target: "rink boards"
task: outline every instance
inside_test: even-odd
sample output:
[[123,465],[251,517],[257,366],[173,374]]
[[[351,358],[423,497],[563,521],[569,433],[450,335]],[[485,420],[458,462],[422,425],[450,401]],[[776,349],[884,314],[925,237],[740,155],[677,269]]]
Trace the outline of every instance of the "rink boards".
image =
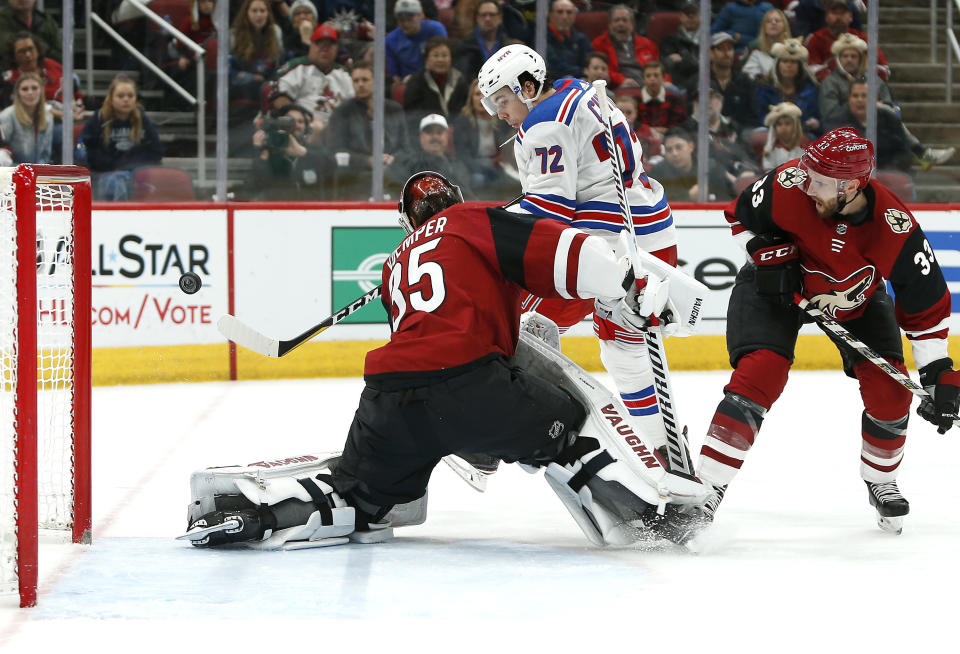
[[[271,203],[165,205],[124,203],[94,206],[92,236],[94,380],[95,384],[324,376],[361,375],[364,353],[386,341],[389,335],[384,307],[376,301],[283,359],[269,359],[227,344],[215,328],[218,317],[228,311],[270,337],[291,338],[379,284],[382,264],[401,238],[394,204],[293,204]],[[673,210],[679,236],[680,267],[712,289],[704,310],[702,335],[666,341],[671,366],[676,369],[712,369],[728,367],[723,336],[728,293],[744,255],[730,236],[720,205],[678,204]],[[928,237],[955,296],[960,295],[960,205],[917,205],[913,211]],[[824,336],[811,329],[801,335],[796,366],[813,369],[838,367],[840,358]],[[600,369],[599,350],[586,322],[564,337],[564,350],[588,369]],[[186,270],[199,274],[204,286],[194,296],[181,293],[177,279]]]

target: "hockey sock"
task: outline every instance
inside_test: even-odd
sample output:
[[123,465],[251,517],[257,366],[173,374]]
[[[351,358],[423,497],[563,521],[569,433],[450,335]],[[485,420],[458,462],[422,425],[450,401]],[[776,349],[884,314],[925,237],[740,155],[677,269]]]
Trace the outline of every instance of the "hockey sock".
[[742,465],[748,451],[754,442],[763,420],[766,409],[752,400],[733,393],[726,393],[724,398],[719,404],[701,449],[698,470],[698,474],[702,480],[714,486],[726,486],[735,476]]
[[880,420],[863,411],[862,418],[861,477],[866,481],[876,483],[893,482],[896,478],[903,455],[907,425],[909,414],[895,420]]

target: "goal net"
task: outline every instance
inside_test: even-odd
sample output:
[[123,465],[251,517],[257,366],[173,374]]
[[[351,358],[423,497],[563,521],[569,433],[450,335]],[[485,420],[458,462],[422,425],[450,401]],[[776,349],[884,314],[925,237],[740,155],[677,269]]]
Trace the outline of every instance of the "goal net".
[[13,168],[0,168],[0,592],[20,592],[21,607],[36,604],[38,529],[70,530],[73,542],[90,542],[90,186],[88,172],[80,167],[23,165]]

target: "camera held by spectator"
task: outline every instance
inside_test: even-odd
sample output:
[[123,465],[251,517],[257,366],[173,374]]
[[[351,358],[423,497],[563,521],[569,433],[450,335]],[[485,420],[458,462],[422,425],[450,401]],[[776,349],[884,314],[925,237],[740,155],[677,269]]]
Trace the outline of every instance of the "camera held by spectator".
[[285,199],[316,200],[325,197],[324,183],[334,168],[333,158],[324,146],[310,141],[312,113],[299,105],[291,103],[280,107],[263,120],[253,136],[253,144],[259,151],[252,167],[250,180],[251,198],[263,200]]

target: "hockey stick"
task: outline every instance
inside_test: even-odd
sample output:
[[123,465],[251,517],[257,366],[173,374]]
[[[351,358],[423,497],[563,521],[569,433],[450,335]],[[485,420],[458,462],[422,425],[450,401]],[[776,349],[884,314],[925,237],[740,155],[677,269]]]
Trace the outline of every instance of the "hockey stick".
[[[794,299],[795,304],[817,322],[824,330],[828,331],[849,346],[864,358],[878,367],[891,378],[921,399],[932,399],[929,393],[920,385],[892,365],[869,346],[861,341],[838,322],[825,314],[817,307],[798,294],[795,294]],[[960,417],[951,416],[954,420],[954,425],[960,425]]]
[[[685,434],[677,433],[678,422],[674,408],[675,404],[669,369],[662,345],[662,333],[659,326],[650,326],[644,338],[655,379],[654,387],[667,438],[668,460],[671,472],[693,479],[695,474]],[[604,129],[607,147],[610,158],[623,223],[628,235],[627,242],[632,266],[638,283],[643,277],[636,241],[636,233],[629,204],[627,200],[623,178],[624,164],[614,138],[613,125],[606,95],[606,81],[598,80],[592,83],[597,97]]]
[[217,322],[218,329],[223,336],[233,342],[265,356],[274,357],[282,357],[327,329],[341,321],[381,295],[381,286],[378,285],[332,315],[293,338],[288,340],[273,339],[257,331],[230,314],[223,315]]
[[[259,332],[230,314],[225,314],[218,320],[217,327],[221,334],[230,341],[265,356],[272,357],[282,357],[344,319],[381,295],[381,286],[378,285],[336,312],[292,339],[282,340],[269,337]],[[506,209],[521,201],[525,195],[520,194],[502,207]]]

